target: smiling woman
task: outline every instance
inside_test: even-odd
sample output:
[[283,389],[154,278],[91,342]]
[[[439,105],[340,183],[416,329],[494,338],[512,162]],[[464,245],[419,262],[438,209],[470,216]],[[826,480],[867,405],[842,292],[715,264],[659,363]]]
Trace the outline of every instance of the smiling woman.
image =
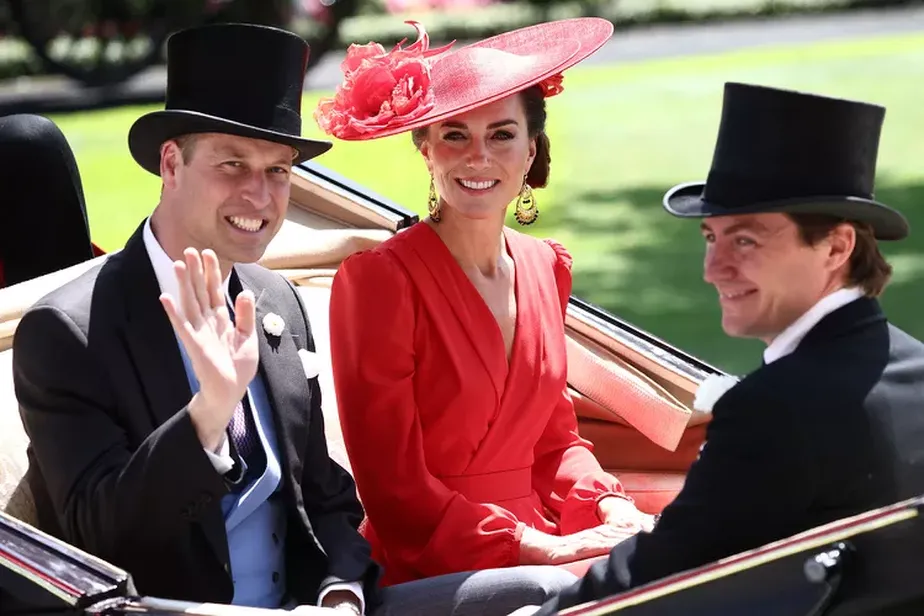
[[[515,216],[520,224],[532,224],[538,217],[538,210],[531,189],[543,187],[548,183],[550,162],[549,139],[545,132],[546,116],[545,91],[537,84],[514,95],[437,124],[432,130],[428,125],[412,130],[413,143],[424,157],[431,177],[429,208],[430,217],[436,222],[440,221],[443,201],[473,217],[481,208],[489,214],[504,209],[519,194]],[[493,172],[504,177],[485,176],[483,167],[490,164],[492,154],[497,168]],[[472,164],[464,161],[471,156],[471,143],[484,148],[485,152],[475,152]]]
[[651,524],[651,517],[639,511],[617,478],[604,471],[579,433],[574,406],[566,384],[566,345],[563,319],[571,289],[571,257],[560,243],[536,239],[504,226],[507,208],[516,199],[516,219],[526,225],[537,218],[533,189],[546,185],[549,173],[549,140],[545,133],[546,99],[562,92],[562,72],[592,54],[611,37],[613,25],[601,19],[576,19],[548,23],[511,32],[453,51],[429,50],[427,35],[418,23],[418,42],[388,53],[379,45],[352,46],[344,65],[344,81],[332,98],[321,100],[314,115],[322,129],[344,140],[370,140],[409,131],[430,175],[429,217],[374,249],[353,254],[341,264],[332,287],[330,321],[332,367],[345,443],[368,518],[364,531],[385,571],[384,583],[391,584],[458,571],[522,565],[563,565],[579,571],[627,536]]

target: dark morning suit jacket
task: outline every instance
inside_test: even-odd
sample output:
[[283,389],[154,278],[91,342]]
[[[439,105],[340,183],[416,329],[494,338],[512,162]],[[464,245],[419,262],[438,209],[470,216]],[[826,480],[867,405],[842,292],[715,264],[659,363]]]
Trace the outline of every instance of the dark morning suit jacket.
[[700,458],[691,467],[682,491],[665,510],[652,533],[641,533],[614,547],[608,559],[595,564],[582,580],[542,607],[541,614],[601,598],[777,540],[826,523],[924,493],[924,344],[889,324],[875,299],[861,297],[826,316],[807,335],[793,353],[752,372],[716,402]]
[[[142,239],[142,225],[118,254],[41,300],[21,319],[14,341],[14,381],[24,425],[31,440],[28,478],[43,529],[130,572],[140,593],[176,599],[230,603],[233,594],[228,544],[220,502],[230,488],[229,480],[216,471],[199,442],[187,410],[191,389],[173,330],[158,299],[160,290]],[[269,394],[281,456],[287,517],[286,578],[288,593],[299,603],[315,603],[322,581],[363,581],[368,610],[377,604],[378,567],[371,559],[369,546],[357,531],[363,515],[351,476],[328,457],[318,380],[306,377],[297,349],[315,350],[307,317],[294,288],[284,278],[257,265],[236,265],[228,285],[232,299],[243,287],[252,290],[256,299],[261,373]],[[282,316],[287,326],[282,337],[271,341],[261,328],[262,317],[270,311]]]

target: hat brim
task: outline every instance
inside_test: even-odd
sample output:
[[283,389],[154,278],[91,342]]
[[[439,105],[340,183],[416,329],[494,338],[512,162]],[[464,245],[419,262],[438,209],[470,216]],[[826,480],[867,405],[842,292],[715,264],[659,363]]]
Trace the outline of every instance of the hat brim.
[[330,141],[309,139],[260,128],[189,110],[162,110],[149,113],[137,119],[130,130],[128,140],[129,148],[134,159],[144,169],[155,175],[160,175],[160,148],[164,142],[186,134],[209,133],[221,133],[274,142],[290,146],[297,152],[293,160],[293,164],[298,164],[327,152],[334,145]]
[[432,71],[438,71],[439,62],[455,62],[453,58],[487,49],[505,52],[516,56],[537,58],[537,70],[523,74],[509,73],[502,86],[492,91],[479,90],[477,101],[455,101],[449,104],[436,100],[434,107],[419,117],[409,121],[375,130],[365,131],[361,134],[337,137],[347,141],[361,141],[391,136],[427,126],[466,113],[516,94],[560,73],[586,59],[610,40],[614,31],[612,23],[604,19],[591,17],[567,19],[533,25],[497,35],[440,55],[434,61]]
[[835,195],[795,199],[777,200],[730,208],[711,203],[702,198],[705,182],[693,182],[677,185],[665,194],[662,204],[665,210],[677,217],[692,218],[702,218],[763,213],[796,213],[828,215],[868,224],[872,227],[876,240],[901,240],[908,236],[910,229],[907,219],[899,212],[879,202],[859,197]]

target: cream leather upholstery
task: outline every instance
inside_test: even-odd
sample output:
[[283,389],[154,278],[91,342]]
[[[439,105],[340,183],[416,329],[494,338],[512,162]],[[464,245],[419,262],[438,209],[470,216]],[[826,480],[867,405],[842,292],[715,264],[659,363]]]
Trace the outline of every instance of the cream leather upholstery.
[[38,278],[0,289],[0,351],[4,351],[12,347],[14,331],[19,320],[26,310],[45,295],[67,282],[76,278],[86,271],[104,262],[110,255],[104,255],[90,260]]
[[351,466],[346,452],[339,420],[331,366],[328,305],[329,307],[331,277],[320,276],[312,279],[296,278],[295,282],[307,311],[318,357],[321,366],[318,378],[322,393],[322,407],[325,424],[325,431],[330,456],[340,465],[352,473]]
[[32,525],[36,525],[34,507],[31,493],[26,482],[22,480],[28,467],[26,452],[28,439],[22,425],[13,388],[12,371],[12,350],[0,352],[0,510]]

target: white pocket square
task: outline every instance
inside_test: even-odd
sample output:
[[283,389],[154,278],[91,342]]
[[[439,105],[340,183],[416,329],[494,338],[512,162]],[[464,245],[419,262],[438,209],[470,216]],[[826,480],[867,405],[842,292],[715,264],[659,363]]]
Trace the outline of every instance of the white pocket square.
[[298,354],[300,359],[307,379],[311,379],[317,377],[320,372],[320,362],[317,353],[309,351],[305,349],[299,349]]

